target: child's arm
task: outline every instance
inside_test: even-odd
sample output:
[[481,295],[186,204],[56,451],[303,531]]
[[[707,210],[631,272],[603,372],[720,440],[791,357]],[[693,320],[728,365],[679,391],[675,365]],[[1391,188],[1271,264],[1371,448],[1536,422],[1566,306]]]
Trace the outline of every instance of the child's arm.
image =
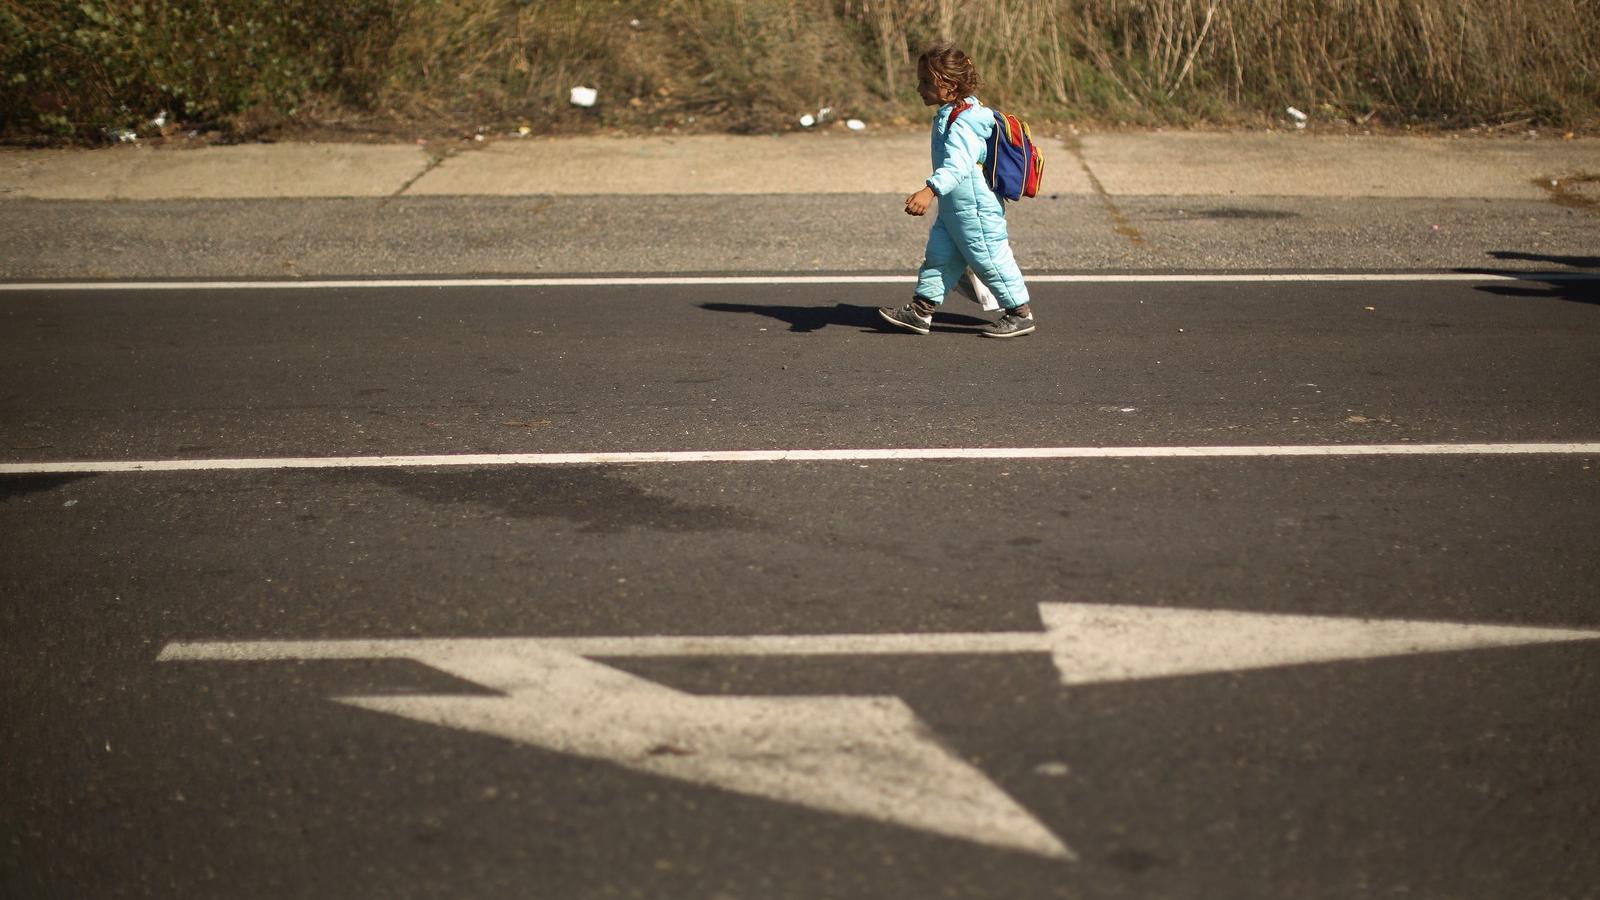
[[945,136],[946,161],[926,180],[926,184],[939,196],[947,195],[963,180],[971,175],[983,154],[988,135],[980,132],[977,111],[969,111],[957,117]]
[[974,116],[964,113],[956,118],[946,134],[946,159],[936,172],[926,180],[926,186],[906,198],[906,213],[915,216],[924,215],[936,196],[943,196],[955,188],[961,180],[971,175],[983,152],[987,137],[979,133]]

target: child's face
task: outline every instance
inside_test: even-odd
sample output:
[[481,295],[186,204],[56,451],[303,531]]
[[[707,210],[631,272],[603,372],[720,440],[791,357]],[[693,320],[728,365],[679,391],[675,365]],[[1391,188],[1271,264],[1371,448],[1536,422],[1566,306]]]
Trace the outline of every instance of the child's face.
[[927,66],[919,66],[918,75],[918,92],[925,105],[938,106],[956,99],[950,95],[951,89],[944,86],[935,78]]

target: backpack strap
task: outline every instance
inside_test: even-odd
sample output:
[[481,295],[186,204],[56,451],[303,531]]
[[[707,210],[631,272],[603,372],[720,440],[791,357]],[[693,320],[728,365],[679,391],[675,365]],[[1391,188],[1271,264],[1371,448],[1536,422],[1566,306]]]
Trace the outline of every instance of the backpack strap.
[[972,104],[964,100],[953,108],[947,120],[947,131],[954,123],[959,115],[963,112],[972,107]]

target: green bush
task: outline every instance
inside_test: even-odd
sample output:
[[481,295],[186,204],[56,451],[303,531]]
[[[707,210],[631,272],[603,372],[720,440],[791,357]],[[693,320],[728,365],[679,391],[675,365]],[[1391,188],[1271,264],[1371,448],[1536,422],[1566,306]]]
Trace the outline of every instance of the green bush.
[[139,127],[163,109],[178,118],[237,130],[252,115],[260,122],[293,115],[307,98],[326,91],[358,103],[370,85],[351,75],[361,70],[352,63],[373,46],[389,41],[394,16],[388,0],[274,0],[218,0],[209,3],[190,0],[84,0],[0,0],[0,68],[6,88],[0,103],[0,130],[37,130],[89,138],[107,129]]

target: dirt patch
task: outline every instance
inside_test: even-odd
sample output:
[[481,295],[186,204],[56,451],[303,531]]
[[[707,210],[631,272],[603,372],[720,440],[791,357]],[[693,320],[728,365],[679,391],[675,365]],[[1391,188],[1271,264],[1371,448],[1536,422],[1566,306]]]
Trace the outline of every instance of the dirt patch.
[[1600,210],[1600,174],[1586,173],[1580,173],[1561,177],[1540,177],[1533,182],[1548,192],[1552,201],[1559,206],[1593,211]]

